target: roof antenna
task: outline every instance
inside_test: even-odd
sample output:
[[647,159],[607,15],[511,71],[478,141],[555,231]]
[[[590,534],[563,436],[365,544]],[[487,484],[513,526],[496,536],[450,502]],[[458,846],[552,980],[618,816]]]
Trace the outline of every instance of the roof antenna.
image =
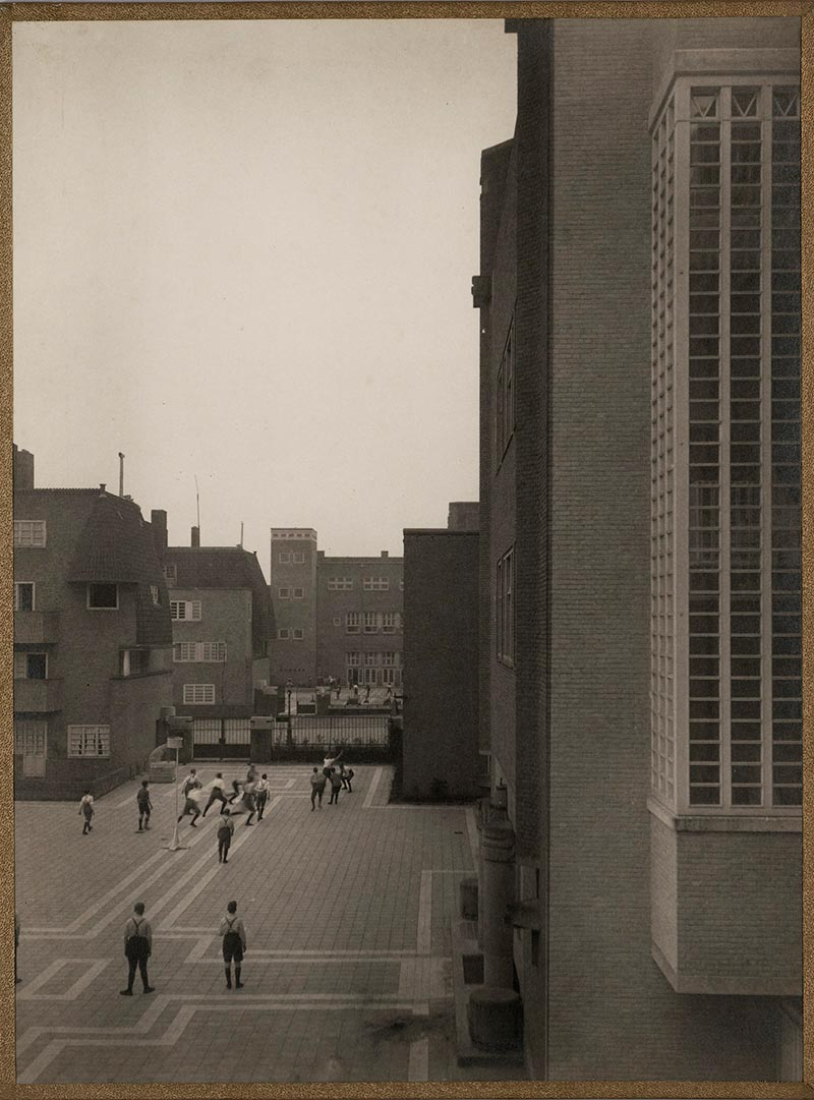
[[124,497],[124,462],[125,456],[122,452],[118,452],[119,464],[119,497]]
[[239,543],[241,550],[243,547],[244,527],[244,523],[245,522],[241,521],[240,541],[240,545]]
[[196,504],[197,526],[200,533],[200,507],[199,492],[197,475],[194,475],[196,488]]

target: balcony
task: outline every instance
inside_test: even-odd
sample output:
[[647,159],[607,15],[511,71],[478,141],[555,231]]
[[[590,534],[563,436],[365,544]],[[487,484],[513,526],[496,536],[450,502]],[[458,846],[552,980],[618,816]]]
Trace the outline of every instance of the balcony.
[[19,644],[53,644],[58,641],[59,621],[59,612],[53,611],[16,611],[14,615],[14,643]]
[[44,713],[62,710],[63,704],[63,679],[15,679],[13,706],[15,712],[35,712]]

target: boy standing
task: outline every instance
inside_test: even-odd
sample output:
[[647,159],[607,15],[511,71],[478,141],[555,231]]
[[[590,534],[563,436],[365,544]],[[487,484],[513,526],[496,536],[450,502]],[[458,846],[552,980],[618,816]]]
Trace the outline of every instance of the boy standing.
[[133,987],[137,966],[139,970],[145,994],[153,992],[155,988],[149,985],[147,970],[147,959],[151,956],[152,938],[152,931],[150,923],[144,916],[145,906],[143,902],[137,902],[134,907],[134,913],[128,920],[125,927],[124,938],[125,955],[128,960],[129,969],[127,989],[121,991],[122,995],[133,996]]
[[255,788],[255,797],[258,813],[257,822],[262,821],[265,808],[267,802],[270,789],[270,785],[267,777],[267,773],[263,773]]
[[246,949],[246,936],[242,919],[236,915],[237,902],[233,900],[227,904],[227,914],[221,922],[219,933],[223,938],[223,954],[227,988],[232,989],[231,972],[231,966],[233,959],[235,966],[235,984],[238,989],[244,987],[241,978],[241,966],[244,953]]
[[315,810],[315,803],[317,798],[320,810],[322,805],[322,799],[326,784],[326,776],[319,772],[318,768],[314,767],[310,778],[311,788],[311,810]]
[[342,785],[342,781],[338,769],[335,768],[331,770],[329,778],[331,785],[331,796],[329,800],[329,804],[338,804],[339,795]]
[[221,813],[222,819],[219,824],[217,833],[218,841],[218,852],[219,862],[228,863],[228,853],[234,832],[234,821],[228,807],[224,807]]
[[86,789],[80,802],[79,814],[84,816],[83,836],[92,831],[92,825],[91,823],[94,812],[93,801],[93,797],[89,790]]
[[141,787],[137,793],[137,800],[139,815],[138,831],[141,832],[150,827],[149,822],[152,808],[147,780],[143,780]]

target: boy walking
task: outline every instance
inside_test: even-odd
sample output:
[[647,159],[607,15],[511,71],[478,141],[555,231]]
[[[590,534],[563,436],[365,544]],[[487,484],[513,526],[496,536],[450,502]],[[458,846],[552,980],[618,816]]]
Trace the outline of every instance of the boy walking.
[[150,828],[149,822],[152,808],[149,790],[149,785],[147,780],[143,780],[141,787],[137,793],[137,800],[139,815],[138,831],[141,832]]
[[255,797],[258,813],[257,822],[262,821],[265,808],[268,798],[270,789],[270,785],[267,777],[267,773],[263,773],[260,780],[256,782],[255,791]]
[[335,768],[331,770],[329,778],[331,785],[331,796],[329,800],[329,804],[338,804],[339,795],[342,785],[342,781],[338,769]]
[[249,815],[246,821],[246,826],[254,825],[253,818],[257,809],[255,798],[256,782],[254,778],[250,779],[248,777],[243,789],[243,801]]
[[89,790],[86,789],[80,802],[79,814],[84,816],[83,836],[92,831],[92,826],[91,822],[94,814],[93,797]]
[[217,833],[218,841],[218,856],[219,862],[224,864],[228,862],[228,853],[234,832],[234,820],[228,807],[224,807],[221,812],[222,819],[219,824]]
[[239,989],[243,987],[241,979],[241,966],[244,953],[246,949],[246,935],[242,919],[236,915],[237,902],[233,900],[227,904],[227,914],[221,922],[219,933],[223,938],[223,954],[227,989],[232,989],[231,966],[233,960],[235,967],[235,986]]
[[150,986],[147,973],[147,959],[151,956],[152,940],[152,929],[150,923],[144,916],[145,906],[143,902],[137,902],[134,907],[134,913],[127,921],[124,934],[124,948],[129,967],[127,988],[120,991],[121,995],[132,996],[136,971],[138,967],[143,985],[143,992],[147,994],[154,991],[154,987]]

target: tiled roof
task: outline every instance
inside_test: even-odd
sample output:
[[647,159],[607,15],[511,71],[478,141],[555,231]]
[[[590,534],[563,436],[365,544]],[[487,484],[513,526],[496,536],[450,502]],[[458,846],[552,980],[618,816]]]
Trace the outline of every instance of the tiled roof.
[[[96,490],[97,498],[77,542],[66,580],[75,583],[136,584],[137,645],[169,645],[173,641],[168,595],[161,567],[155,551],[150,524],[143,519],[139,507],[131,501]],[[159,587],[160,604],[156,605],[152,599],[151,586]]]

